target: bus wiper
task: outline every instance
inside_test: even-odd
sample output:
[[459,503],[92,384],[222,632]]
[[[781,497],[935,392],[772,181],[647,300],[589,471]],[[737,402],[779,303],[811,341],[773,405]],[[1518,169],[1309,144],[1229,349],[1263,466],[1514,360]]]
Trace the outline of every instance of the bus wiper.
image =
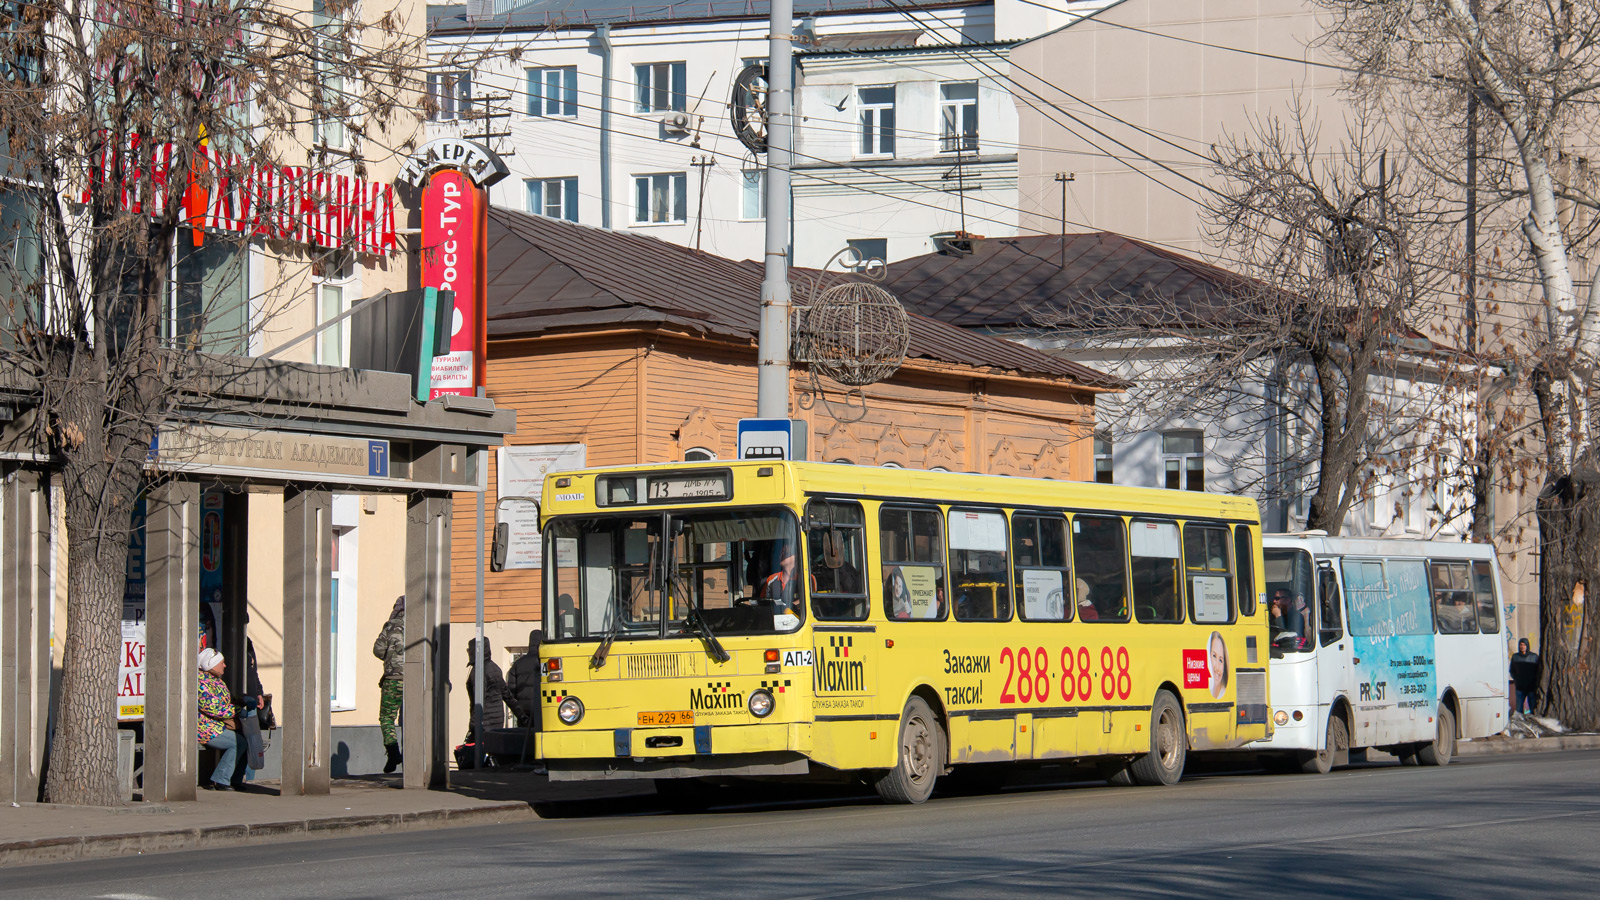
[[620,630],[620,618],[613,604],[611,623],[601,642],[590,659],[589,665],[591,669],[598,669],[603,667],[607,659],[608,653]]
[[698,610],[691,610],[684,620],[687,627],[700,633],[706,645],[708,654],[719,663],[729,662],[730,656],[720,643],[708,625],[701,616]]

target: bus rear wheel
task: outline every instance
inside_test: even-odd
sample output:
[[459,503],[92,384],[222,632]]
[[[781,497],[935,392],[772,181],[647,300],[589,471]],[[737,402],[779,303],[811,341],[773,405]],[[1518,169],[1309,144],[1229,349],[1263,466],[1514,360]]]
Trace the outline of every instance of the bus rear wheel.
[[1347,765],[1349,760],[1349,750],[1348,729],[1342,717],[1335,712],[1329,716],[1323,747],[1319,751],[1303,753],[1300,759],[1300,770],[1308,774],[1326,774],[1339,765]]
[[896,765],[873,783],[875,790],[886,802],[900,804],[920,804],[928,799],[942,770],[945,757],[943,729],[925,701],[915,695],[905,704],[900,723]]
[[1417,761],[1423,765],[1442,767],[1448,765],[1454,756],[1456,737],[1456,727],[1454,715],[1448,707],[1441,704],[1437,709],[1436,720],[1436,739],[1430,744],[1422,744],[1416,752]]
[[1183,713],[1176,699],[1170,692],[1163,690],[1157,693],[1152,709],[1150,732],[1151,750],[1133,761],[1128,770],[1136,784],[1150,786],[1175,784],[1181,779],[1186,759],[1187,741]]

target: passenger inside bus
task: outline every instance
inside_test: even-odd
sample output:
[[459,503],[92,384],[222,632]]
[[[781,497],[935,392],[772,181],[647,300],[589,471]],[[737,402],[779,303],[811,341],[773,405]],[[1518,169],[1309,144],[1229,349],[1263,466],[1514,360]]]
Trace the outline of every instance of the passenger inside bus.
[[799,608],[799,600],[796,590],[796,560],[794,548],[788,541],[778,542],[775,552],[778,568],[764,580],[759,596],[761,599],[776,605],[785,606],[797,612]]
[[1090,597],[1090,587],[1084,579],[1078,578],[1076,582],[1077,612],[1078,618],[1083,621],[1097,621],[1099,617],[1098,611]]

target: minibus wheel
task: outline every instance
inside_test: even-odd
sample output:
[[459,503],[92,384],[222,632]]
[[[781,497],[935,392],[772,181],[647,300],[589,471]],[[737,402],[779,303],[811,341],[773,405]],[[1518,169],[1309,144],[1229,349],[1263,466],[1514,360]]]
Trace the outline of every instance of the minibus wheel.
[[1442,767],[1449,764],[1454,755],[1456,739],[1456,728],[1454,715],[1447,705],[1440,704],[1437,709],[1436,718],[1436,738],[1432,743],[1421,745],[1416,752],[1417,761],[1423,765]]
[[1318,751],[1301,754],[1300,771],[1309,774],[1327,774],[1337,764],[1348,764],[1348,731],[1343,719],[1336,711],[1329,715],[1323,748]]
[[1187,739],[1182,710],[1174,696],[1165,689],[1157,692],[1151,714],[1150,737],[1151,746],[1148,752],[1134,760],[1128,768],[1135,784],[1151,786],[1175,784],[1181,779],[1186,759]]
[[944,733],[939,721],[922,698],[913,696],[906,703],[900,721],[896,765],[874,782],[875,790],[886,802],[900,804],[920,804],[928,799],[944,766]]

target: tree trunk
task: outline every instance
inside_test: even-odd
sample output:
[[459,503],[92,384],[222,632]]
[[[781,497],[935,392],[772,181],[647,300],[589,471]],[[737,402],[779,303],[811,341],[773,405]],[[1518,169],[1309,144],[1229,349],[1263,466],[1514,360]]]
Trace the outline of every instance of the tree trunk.
[[74,805],[113,806],[122,803],[117,791],[116,707],[118,688],[121,607],[126,580],[127,534],[143,461],[108,458],[104,423],[105,405],[97,391],[80,386],[64,398],[54,424],[56,433],[67,438],[56,448],[61,461],[67,547],[67,624],[60,697],[45,794],[48,802]]
[[1540,495],[1537,504],[1541,560],[1540,653],[1543,662],[1537,709],[1577,731],[1600,731],[1600,660],[1594,659],[1600,650],[1600,620],[1586,603],[1586,594],[1600,586],[1600,478],[1582,475],[1594,472],[1594,454],[1585,455],[1573,475],[1552,475]]

